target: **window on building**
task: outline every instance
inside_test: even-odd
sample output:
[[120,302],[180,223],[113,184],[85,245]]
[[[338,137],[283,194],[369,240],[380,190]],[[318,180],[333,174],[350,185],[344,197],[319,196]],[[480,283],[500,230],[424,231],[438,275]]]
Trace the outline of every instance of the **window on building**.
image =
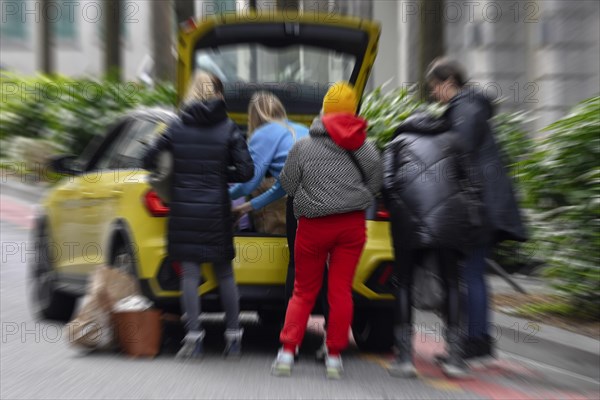
[[0,27],[0,37],[3,42],[21,42],[28,39],[28,33],[26,21],[23,14],[25,0],[19,0],[8,2],[2,5],[2,13]]
[[215,15],[219,15],[223,14],[228,15],[237,14],[236,0],[210,0],[202,3],[202,15],[209,17]]
[[77,38],[77,23],[76,14],[70,11],[66,8],[61,7],[60,12],[53,21],[53,26],[55,38],[60,42],[74,42]]

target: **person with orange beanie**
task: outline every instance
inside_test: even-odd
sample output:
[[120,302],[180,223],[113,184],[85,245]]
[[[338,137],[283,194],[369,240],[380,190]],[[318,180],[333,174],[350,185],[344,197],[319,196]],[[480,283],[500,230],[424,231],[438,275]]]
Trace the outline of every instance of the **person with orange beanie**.
[[366,239],[365,210],[372,204],[374,197],[380,190],[383,179],[381,157],[375,145],[366,139],[367,122],[356,115],[358,104],[358,97],[353,87],[346,82],[338,82],[331,87],[324,98],[322,114],[313,121],[308,137],[299,141],[292,147],[279,178],[282,186],[288,194],[294,198],[293,210],[298,222],[295,246],[296,273],[292,298],[288,304],[284,326],[280,335],[282,346],[272,366],[272,374],[279,376],[291,375],[295,349],[302,342],[310,314],[322,285],[325,265],[329,258],[328,277],[328,289],[329,317],[327,326],[325,363],[328,378],[340,378],[343,372],[341,353],[348,345],[349,331],[353,316],[352,282]]

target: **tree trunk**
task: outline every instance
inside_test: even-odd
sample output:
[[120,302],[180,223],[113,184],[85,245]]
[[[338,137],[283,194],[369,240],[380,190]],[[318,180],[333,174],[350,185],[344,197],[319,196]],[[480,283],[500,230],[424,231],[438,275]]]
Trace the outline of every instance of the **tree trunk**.
[[105,74],[108,80],[121,81],[122,78],[121,71],[122,60],[121,55],[121,37],[122,26],[121,22],[122,16],[121,0],[106,0],[103,2],[104,6],[103,18],[104,16],[104,60]]
[[155,80],[160,81],[175,82],[175,59],[172,54],[173,36],[174,29],[172,25],[173,21],[173,13],[174,9],[172,0],[151,1],[152,13],[153,57],[154,62]]
[[40,22],[39,37],[40,43],[38,64],[40,69],[44,74],[51,75],[54,71],[53,46],[54,42],[53,37],[54,30],[49,18],[48,13],[52,0],[43,0],[41,4],[42,8],[42,17]]
[[428,65],[435,59],[445,54],[444,37],[443,0],[420,0],[419,9],[421,11],[420,20],[420,32],[419,85],[419,92],[420,98],[424,100],[428,98],[428,90],[425,79],[425,75]]
[[186,21],[190,18],[195,17],[195,4],[194,0],[175,0],[175,8],[176,20],[178,24]]

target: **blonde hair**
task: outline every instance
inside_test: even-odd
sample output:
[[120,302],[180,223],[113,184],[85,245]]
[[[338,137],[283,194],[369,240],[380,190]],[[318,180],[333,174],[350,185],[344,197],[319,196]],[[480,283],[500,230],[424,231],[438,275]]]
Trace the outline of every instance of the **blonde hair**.
[[222,89],[222,84],[216,80],[217,78],[213,75],[203,71],[200,71],[195,74],[193,79],[188,88],[184,101],[186,104],[195,101],[205,101],[223,96]]
[[283,105],[277,96],[270,92],[264,91],[259,91],[253,95],[250,101],[248,111],[248,133],[250,134],[259,127],[264,124],[270,122],[280,122],[285,123],[287,119],[287,114]]

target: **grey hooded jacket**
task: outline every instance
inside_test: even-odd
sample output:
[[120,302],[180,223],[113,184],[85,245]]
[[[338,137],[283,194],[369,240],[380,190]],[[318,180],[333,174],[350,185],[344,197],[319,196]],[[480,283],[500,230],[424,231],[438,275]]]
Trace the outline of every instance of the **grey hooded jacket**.
[[359,148],[353,152],[365,175],[364,182],[360,171],[348,153],[349,149],[345,149],[336,143],[327,131],[320,117],[314,120],[309,132],[309,136],[297,142],[289,153],[284,167],[279,177],[282,186],[290,196],[294,197],[294,213],[297,218],[302,217],[313,218],[367,209],[372,204],[374,195],[380,191],[383,178],[381,156],[374,144],[363,139]]

